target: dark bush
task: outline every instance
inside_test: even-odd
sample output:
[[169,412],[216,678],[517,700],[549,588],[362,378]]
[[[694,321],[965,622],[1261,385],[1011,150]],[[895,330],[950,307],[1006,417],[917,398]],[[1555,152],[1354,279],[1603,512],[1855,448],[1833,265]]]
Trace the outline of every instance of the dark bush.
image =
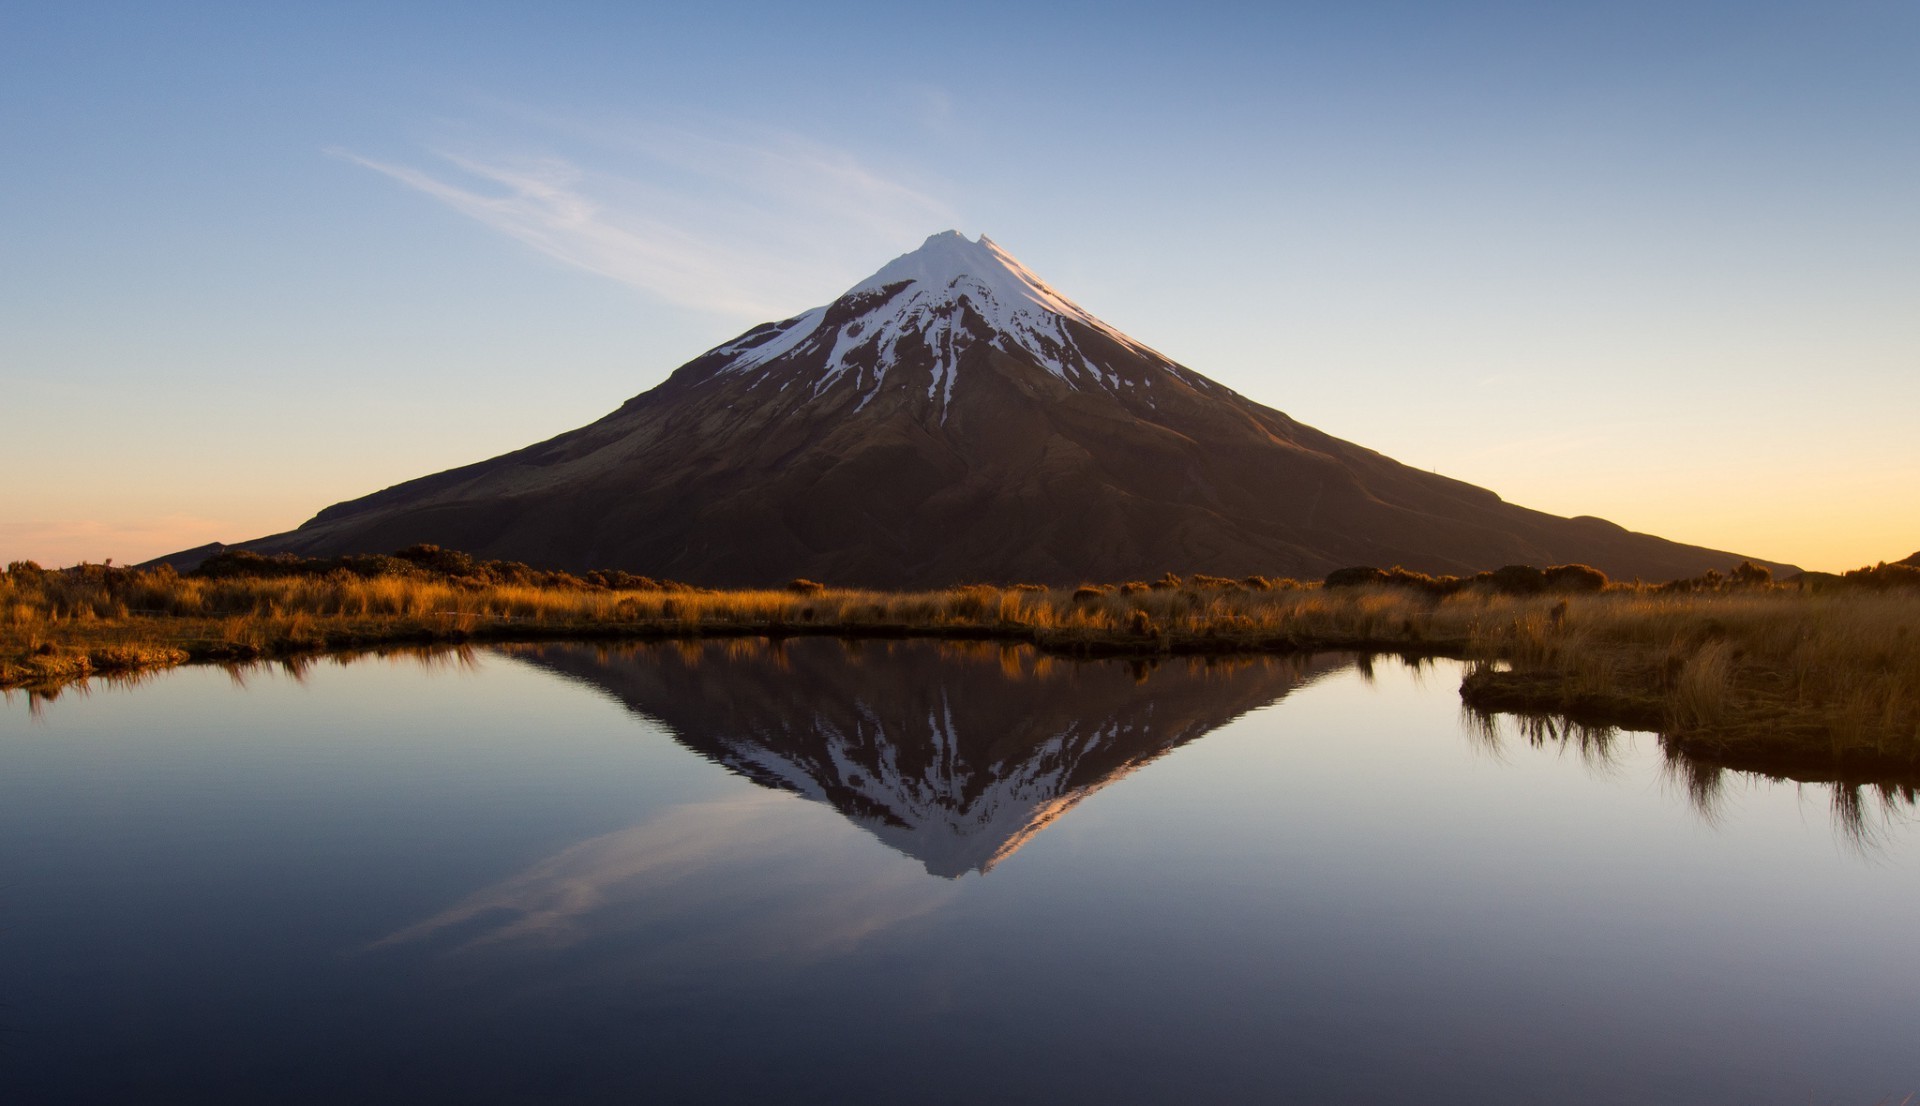
[[411,577],[423,575],[422,570],[418,565],[389,554],[363,554],[346,556],[338,559],[340,567],[364,578],[395,577]]
[[1564,564],[1550,567],[1544,571],[1547,589],[1564,592],[1589,593],[1603,591],[1610,581],[1604,572],[1583,564]]
[[265,556],[249,550],[233,550],[229,549],[210,556],[192,571],[191,575],[214,579],[231,578],[271,578],[306,575],[324,575],[317,567],[321,562],[312,562],[288,553]]
[[28,560],[10,562],[7,566],[5,575],[21,582],[37,582],[45,576],[47,571],[34,561]]
[[[1326,576],[1322,586],[1332,589],[1363,586],[1382,586],[1412,591],[1434,599],[1452,594],[1465,586],[1465,581],[1453,576],[1435,577],[1398,566],[1384,571],[1368,566],[1355,566],[1334,571]],[[1292,580],[1268,581],[1268,587],[1285,588],[1295,586]]]
[[475,559],[469,554],[460,551],[447,549],[431,544],[418,544],[396,551],[394,556],[427,569],[436,574],[450,577],[472,575],[476,566]]
[[1460,589],[1462,582],[1456,577],[1437,578],[1396,566],[1384,573],[1381,582],[1388,586],[1413,591],[1435,598],[1450,594]]
[[1920,588],[1920,567],[1901,563],[1881,563],[1871,567],[1864,567],[1846,572],[1842,578],[1846,585],[1877,590]]
[[1533,595],[1546,590],[1548,586],[1548,575],[1540,569],[1527,565],[1506,565],[1489,574],[1488,581],[1494,590],[1511,595]]
[[1330,589],[1382,584],[1388,580],[1388,574],[1377,568],[1366,566],[1357,566],[1333,570],[1323,579],[1323,586]]
[[634,574],[619,570],[596,570],[586,574],[584,578],[589,584],[614,590],[641,591],[660,591],[660,584],[651,577]]

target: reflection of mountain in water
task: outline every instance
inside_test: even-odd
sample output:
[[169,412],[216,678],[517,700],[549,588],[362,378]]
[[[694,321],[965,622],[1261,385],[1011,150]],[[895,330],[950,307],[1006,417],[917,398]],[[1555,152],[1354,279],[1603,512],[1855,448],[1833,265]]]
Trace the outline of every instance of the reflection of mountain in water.
[[582,644],[514,648],[519,658],[597,688],[666,726],[684,745],[756,782],[825,803],[941,877],[988,871],[1079,800],[1148,762],[1348,662],[1347,657],[1268,657],[1209,662],[1180,660],[1148,666],[1124,661],[1065,661],[1038,655],[1030,647],[909,641],[857,644],[811,637],[771,646],[762,641],[599,648]]

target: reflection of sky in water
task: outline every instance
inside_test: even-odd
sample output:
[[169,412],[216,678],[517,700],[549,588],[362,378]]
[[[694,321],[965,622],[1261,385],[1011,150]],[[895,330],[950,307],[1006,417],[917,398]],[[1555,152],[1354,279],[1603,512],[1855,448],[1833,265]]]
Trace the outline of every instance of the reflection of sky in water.
[[581,841],[473,893],[447,909],[374,942],[372,950],[411,943],[462,952],[513,941],[555,946],[645,934],[664,918],[696,913],[710,920],[696,931],[646,938],[627,946],[660,963],[807,957],[847,951],[874,932],[933,909],[950,896],[950,889],[929,881],[909,862],[871,855],[871,850],[821,847],[830,816],[786,796],[763,792],[671,807],[633,827]]
[[[1128,700],[1136,682],[989,653],[947,659],[1050,691],[961,712],[956,764],[985,780],[1076,715],[1140,740],[1099,750],[1062,779],[1068,807],[980,877],[930,876],[913,840],[876,833],[886,811],[837,785],[828,748],[768,721],[783,700],[854,718],[856,698],[900,741],[923,722],[911,690],[834,683],[823,642],[800,643],[749,683],[714,649],[664,684],[618,680],[617,651],[567,673],[493,653],[427,673],[411,662],[316,663],[302,681],[258,670],[239,691],[218,670],[182,670],[132,689],[66,694],[32,717],[18,695],[0,707],[0,1029],[0,1095],[15,1101],[1077,1101],[1870,1102],[1920,1089],[1911,924],[1920,910],[1920,833],[1896,815],[1864,849],[1833,828],[1824,789],[1725,777],[1708,821],[1647,738],[1533,745],[1510,724],[1496,743],[1460,719],[1455,665],[1316,673],[1167,669],[1164,695]],[[820,794],[755,784],[724,758],[750,736],[802,766]],[[634,711],[664,693],[675,737]]]

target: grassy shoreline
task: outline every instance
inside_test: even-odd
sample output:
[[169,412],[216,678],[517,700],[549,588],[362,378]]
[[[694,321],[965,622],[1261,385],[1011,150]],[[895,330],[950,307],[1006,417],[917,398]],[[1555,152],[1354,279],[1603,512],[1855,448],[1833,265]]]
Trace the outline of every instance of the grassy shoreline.
[[1920,764],[1920,590],[1901,587],[1816,590],[1718,578],[1690,587],[1595,586],[1514,594],[1489,586],[1432,587],[1420,577],[1366,578],[1351,586],[1204,577],[1063,588],[975,586],[909,594],[826,588],[802,581],[786,589],[712,591],[627,577],[604,583],[394,575],[192,576],[94,566],[51,572],[16,564],[0,577],[0,687],[44,693],[75,681],[199,662],[226,663],[393,645],[747,636],[935,637],[1024,642],[1054,654],[1128,656],[1354,650],[1457,657],[1472,661],[1461,695],[1473,709],[1551,714],[1592,723],[1654,731],[1701,754],[1750,761],[1815,758],[1858,767]]

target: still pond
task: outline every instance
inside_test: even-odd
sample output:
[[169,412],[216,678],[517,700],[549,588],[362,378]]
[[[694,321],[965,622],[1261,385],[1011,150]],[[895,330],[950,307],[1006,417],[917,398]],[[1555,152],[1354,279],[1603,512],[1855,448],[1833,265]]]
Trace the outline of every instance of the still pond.
[[1689,770],[1649,735],[1597,733],[1462,713],[1458,665],[1332,656],[1147,664],[1053,659],[1011,646],[809,639],[621,647],[551,645],[319,660],[292,667],[196,668],[0,704],[0,1101],[43,1103],[645,1102],[664,1103],[1765,1103],[1870,1106],[1920,1091],[1920,833],[1910,793]]

